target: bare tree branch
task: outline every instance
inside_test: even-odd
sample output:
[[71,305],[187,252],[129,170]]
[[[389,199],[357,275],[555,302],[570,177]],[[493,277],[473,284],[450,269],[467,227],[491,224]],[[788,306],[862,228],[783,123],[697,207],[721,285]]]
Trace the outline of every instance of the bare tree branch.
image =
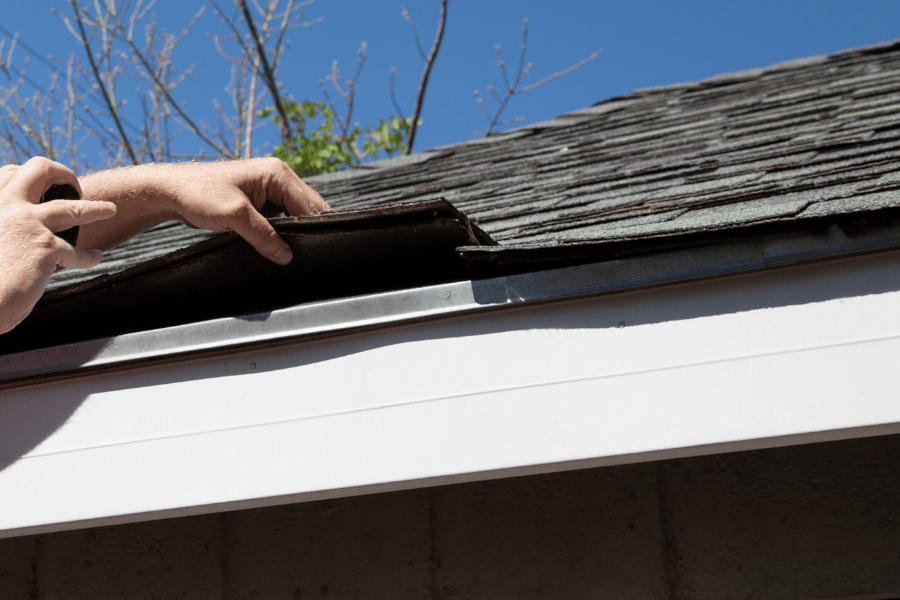
[[[522,41],[516,77],[511,83],[508,77],[500,46],[496,44],[495,49],[497,56],[496,62],[500,70],[506,89],[505,95],[501,98],[490,84],[487,88],[498,104],[496,111],[491,115],[477,90],[473,93],[477,102],[487,117],[489,122],[484,134],[486,136],[490,135],[496,125],[500,123],[499,118],[505,108],[513,96],[528,92],[581,68],[601,55],[601,50],[596,51],[581,61],[565,69],[550,75],[535,83],[520,88],[522,81],[530,72],[532,65],[525,63],[528,35],[528,19],[523,19]],[[517,118],[512,121],[517,122],[522,119]],[[508,120],[501,123],[508,123]]]
[[136,165],[138,161],[127,135],[122,125],[117,108],[113,102],[104,84],[90,46],[90,42],[84,27],[81,11],[76,0],[70,0],[81,37],[81,41],[84,47],[91,66],[91,69],[102,93],[108,109],[121,138],[123,145],[127,152],[132,163]]
[[593,53],[581,61],[561,71],[554,73],[535,83],[520,89],[516,90],[515,94],[522,94],[537,88],[553,80],[568,74],[576,70],[581,68],[598,57],[602,54],[602,50],[598,50]]
[[[72,67],[71,60],[63,63],[66,67],[65,71],[60,67],[41,55],[33,48],[18,38],[18,34],[13,35],[5,28],[0,25],[0,32],[12,38],[16,39],[17,47],[22,47],[30,55],[46,66],[49,72],[58,76],[70,77],[70,71]],[[105,101],[96,91],[93,87],[85,89],[78,78],[70,79],[73,89],[77,96],[90,97],[99,107],[105,107]],[[94,114],[88,111],[90,118],[94,125],[93,127],[87,124],[80,116],[74,115],[75,122],[88,129],[98,128],[94,131],[102,131],[103,127]],[[119,117],[124,127],[134,133],[139,133],[140,129],[133,124],[120,113]],[[50,9],[53,13],[62,17],[68,28],[75,38],[79,39],[79,34],[75,32],[68,19],[64,16],[59,14],[55,9]],[[31,79],[25,78],[26,82],[41,93],[46,94],[46,90]],[[19,71],[11,65],[7,65],[14,70]],[[52,60],[60,61],[51,56]]]
[[[219,19],[231,32],[231,36],[213,35],[218,52],[233,65],[232,81],[229,91],[238,114],[235,122],[228,120],[222,121],[234,130],[238,139],[236,147],[242,147],[244,157],[252,156],[252,133],[257,127],[257,107],[265,94],[257,91],[258,77],[263,79],[266,89],[271,90],[270,81],[265,75],[263,60],[269,61],[269,70],[276,81],[275,109],[281,121],[285,113],[276,77],[280,59],[283,55],[286,42],[286,32],[290,29],[308,27],[323,20],[302,21],[303,16],[299,11],[313,2],[313,0],[288,0],[287,5],[281,12],[277,12],[279,0],[266,0],[264,9],[257,0],[252,0],[252,6],[243,5],[235,0],[236,10],[234,16],[227,16],[216,0],[210,0]],[[240,48],[236,56],[230,55],[222,46],[222,39],[230,39]],[[248,21],[246,15],[251,8],[263,16],[261,21]],[[237,25],[241,21],[247,23],[247,28],[255,27],[254,35],[245,34]],[[260,44],[265,49],[274,31],[274,42],[269,50],[259,53]],[[279,133],[282,138],[285,127],[279,122]],[[290,139],[288,144],[293,147],[297,141]],[[293,128],[289,122],[286,130]]]
[[437,33],[430,53],[427,59],[420,83],[416,102],[409,132],[408,142],[406,150],[407,155],[412,153],[419,120],[424,102],[425,93],[427,89],[429,77],[442,42],[446,25],[448,0],[441,0],[441,14]]
[[495,88],[491,85],[489,85],[487,89],[491,94],[495,100],[495,101],[499,103],[502,102],[502,101],[500,97],[496,92]]
[[253,150],[252,138],[255,127],[256,108],[263,95],[256,92],[259,70],[259,57],[247,45],[234,24],[238,17],[228,18],[215,0],[210,0],[220,21],[231,30],[230,39],[239,45],[240,51],[239,56],[233,56],[227,53],[222,45],[222,39],[227,36],[211,35],[218,53],[232,64],[232,78],[229,91],[236,111],[235,148],[242,148],[243,158],[251,158]]
[[395,82],[396,68],[391,66],[390,75],[390,80],[389,87],[390,97],[394,108],[397,113],[401,118],[405,118],[403,112],[396,99],[395,92]]
[[318,84],[320,88],[328,106],[333,113],[337,114],[337,109],[334,102],[331,98],[325,85],[323,79],[319,79]]
[[523,21],[522,41],[520,49],[520,54],[516,77],[517,81],[521,81],[521,80],[527,72],[524,67],[527,48],[528,30],[528,20],[526,17]]
[[252,154],[252,135],[254,127],[255,108],[258,101],[256,97],[256,88],[258,76],[259,64],[259,59],[255,56],[250,76],[251,78],[248,93],[247,102],[246,121],[244,139],[244,158],[251,158]]
[[262,69],[262,76],[268,88],[280,118],[278,125],[284,143],[293,146],[293,142],[290,124],[286,115],[274,75],[260,37],[257,32],[256,26],[247,6],[246,0],[236,0],[243,14],[255,45]]
[[405,7],[401,7],[401,15],[407,22],[411,28],[413,37],[418,51],[423,61],[427,61],[427,57],[421,44],[417,29],[414,22]]
[[[17,35],[10,36],[12,41],[6,58],[0,58],[0,68],[10,83],[10,88],[0,99],[0,103],[5,111],[9,109],[7,102],[12,99],[16,99],[18,108],[14,111],[16,115],[24,114],[25,106],[19,99],[18,90],[21,83],[26,83],[39,93],[43,99],[51,98],[51,93],[28,76],[24,69],[19,69],[12,65],[13,51],[20,46],[26,48]],[[98,127],[97,136],[102,139],[105,132],[94,114],[89,114],[90,117]],[[50,67],[51,77],[58,77],[63,74],[46,61],[41,61]],[[20,127],[18,117],[11,120],[14,129],[18,129],[27,135],[30,133]],[[86,129],[91,130],[90,126],[72,113],[71,118]],[[21,159],[27,159],[31,155],[14,156],[7,156],[9,163]],[[13,84],[12,73],[18,77],[18,81]],[[71,82],[71,71],[66,76],[66,81]],[[1,53],[5,40],[1,40],[0,46]],[[70,102],[70,106],[75,106],[76,102]]]
[[488,119],[490,120],[492,116],[488,111],[483,99],[482,99],[478,90],[473,90],[473,94],[477,102],[482,109]]
[[505,62],[502,56],[500,44],[495,45],[495,50],[497,57],[495,61],[499,68],[501,72],[505,86],[508,89],[514,86],[509,81],[505,66]]
[[[353,125],[361,72],[366,62],[365,44],[360,50],[354,75],[343,81],[335,63],[327,90],[320,82],[327,107],[311,100],[295,106],[326,116],[316,133],[302,131],[311,121],[292,113],[292,100],[277,79],[281,60],[287,57],[288,29],[307,26],[318,21],[302,22],[300,10],[313,0],[234,0],[226,15],[222,0],[209,0],[224,26],[211,36],[220,55],[231,63],[231,81],[226,89],[233,106],[214,100],[215,116],[211,126],[197,118],[195,109],[188,110],[176,88],[192,75],[193,67],[185,69],[174,62],[176,48],[200,14],[182,32],[169,33],[156,22],[157,0],[68,0],[76,15],[60,15],[89,58],[84,60],[78,51],[66,64],[51,56],[44,58],[29,47],[22,47],[48,67],[49,84],[42,87],[29,78],[19,55],[15,66],[7,55],[17,44],[14,36],[8,44],[0,27],[0,156],[27,156],[40,153],[92,169],[91,162],[76,154],[87,139],[106,165],[152,160],[165,161],[186,158],[212,160],[222,157],[253,156],[253,133],[268,122],[257,110],[271,96],[282,145],[275,150],[293,158],[324,131],[332,142],[366,143],[364,154],[357,147],[344,149],[353,158],[339,164],[348,166],[381,152],[396,152],[405,140],[407,153],[413,152],[430,78],[445,35],[449,0],[441,0],[440,19],[430,52],[426,55],[416,25],[406,9],[401,14],[411,28],[416,49],[424,62],[411,119],[406,119],[396,96],[396,69],[391,69],[389,90],[393,108],[404,122],[383,121],[376,130]],[[502,124],[501,115],[513,96],[529,91],[580,68],[600,55],[598,51],[586,59],[530,85],[524,85],[532,65],[526,63],[529,24],[525,20],[517,69],[507,69],[498,45],[496,54],[504,88],[489,86],[483,97],[476,91],[475,98],[488,120],[487,134]],[[185,138],[203,143],[199,155],[183,148]],[[138,81],[134,94],[121,85],[125,77]],[[345,105],[338,112],[332,99]],[[485,101],[498,109],[490,111]]]
[[221,21],[229,27],[232,33],[232,39],[239,44],[244,54],[248,56],[252,55],[253,53],[245,43],[242,36],[235,26],[235,21],[237,17],[231,18],[225,16],[224,12],[215,0],[210,0],[210,1]]
[[227,155],[227,150],[221,147],[204,134],[202,128],[197,125],[185,112],[172,96],[168,86],[162,81],[157,73],[144,55],[131,39],[124,37],[124,31],[123,31],[122,39],[129,47],[159,90],[163,94],[170,105],[185,122],[195,135],[196,135],[212,148],[223,155]]
[[347,83],[347,90],[343,89],[340,84],[341,78],[341,73],[338,67],[338,62],[335,60],[332,65],[332,73],[326,77],[332,84],[347,107],[346,113],[343,118],[338,114],[334,105],[326,90],[323,87],[323,93],[330,108],[335,112],[341,132],[341,139],[346,139],[351,125],[352,117],[355,101],[356,83],[362,72],[367,60],[367,44],[364,40],[357,52],[357,69],[354,75]]

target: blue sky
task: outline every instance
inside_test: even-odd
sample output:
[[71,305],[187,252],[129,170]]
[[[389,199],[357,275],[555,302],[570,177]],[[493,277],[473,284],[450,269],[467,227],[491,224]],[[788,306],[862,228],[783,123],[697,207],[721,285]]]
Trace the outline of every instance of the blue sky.
[[[509,64],[517,61],[523,17],[529,19],[528,61],[534,64],[528,84],[572,64],[601,48],[604,55],[579,71],[513,100],[503,117],[523,117],[526,124],[544,120],[638,88],[701,79],[717,74],[763,66],[786,60],[890,41],[900,37],[900,5],[897,1],[759,0],[752,2],[631,0],[627,2],[588,2],[580,0],[450,0],[446,41],[434,69],[416,150],[472,139],[487,123],[473,96],[475,88],[486,96],[488,83],[498,87],[502,80],[494,62],[494,45],[500,43]],[[400,12],[402,3],[413,17],[427,47],[437,26],[438,0],[399,0],[395,2],[352,0],[318,0],[304,10],[308,19],[325,18],[322,23],[290,33],[291,46],[279,75],[294,98],[321,98],[316,81],[330,72],[332,60],[337,60],[345,76],[353,73],[358,45],[367,41],[369,61],[359,82],[358,105],[354,120],[367,125],[394,112],[388,94],[389,68],[397,66],[398,98],[405,111],[411,112],[422,65]],[[229,77],[228,65],[216,55],[207,33],[222,29],[210,10],[181,45],[176,61],[184,65],[196,64],[196,72],[179,91],[190,112],[208,120],[213,118],[212,99],[226,100],[224,89]],[[65,56],[75,51],[74,41],[50,8],[66,9],[66,2],[42,1],[5,6],[3,25],[39,51]],[[169,30],[180,30],[203,3],[158,0],[159,22]],[[43,68],[33,62],[28,73],[38,79],[44,77]],[[257,140],[276,139],[273,126]]]

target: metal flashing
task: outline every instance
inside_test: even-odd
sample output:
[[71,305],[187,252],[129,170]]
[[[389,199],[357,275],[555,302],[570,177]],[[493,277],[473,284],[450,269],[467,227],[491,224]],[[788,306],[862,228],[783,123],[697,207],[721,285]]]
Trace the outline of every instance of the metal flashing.
[[0,387],[23,385],[36,381],[77,376],[100,370],[124,368],[141,363],[179,359],[189,355],[204,355],[316,336],[331,336],[358,330],[390,326],[444,316],[621,291],[636,288],[722,276],[799,263],[900,248],[900,226],[890,226],[849,237],[841,227],[833,225],[817,233],[765,237],[673,250],[650,256],[642,256],[479,280],[471,280],[306,304],[262,313],[216,319],[0,356]]

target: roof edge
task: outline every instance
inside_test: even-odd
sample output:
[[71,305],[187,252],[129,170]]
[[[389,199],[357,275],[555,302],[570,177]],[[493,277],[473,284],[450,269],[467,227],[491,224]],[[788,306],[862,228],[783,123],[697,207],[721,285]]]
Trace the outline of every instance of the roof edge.
[[699,81],[683,82],[635,89],[630,95],[616,97],[598,102],[595,106],[610,101],[616,101],[623,98],[652,96],[680,90],[684,91],[709,88],[754,79],[765,74],[801,68],[856,56],[860,56],[885,53],[900,47],[900,38],[892,41],[873,45],[847,49],[823,55],[816,55],[778,62],[767,66],[717,74]]
[[223,318],[8,354],[0,357],[0,389],[151,363],[239,351],[243,349],[386,327],[486,310],[503,310],[513,306],[574,298],[761,270],[900,249],[900,223],[851,235],[835,224],[818,233],[745,239],[701,247],[673,249],[656,255],[640,255],[483,279],[477,279],[305,304],[264,313]]

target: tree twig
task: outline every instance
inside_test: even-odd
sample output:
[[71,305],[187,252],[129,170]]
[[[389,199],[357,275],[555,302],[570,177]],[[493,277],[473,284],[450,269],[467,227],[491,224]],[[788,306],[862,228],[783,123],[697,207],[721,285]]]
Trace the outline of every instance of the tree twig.
[[488,89],[498,104],[497,110],[491,115],[478,91],[474,92],[475,99],[487,117],[489,122],[484,134],[486,136],[490,135],[493,129],[498,123],[501,114],[513,96],[525,93],[581,68],[601,55],[602,51],[598,50],[579,62],[565,69],[552,74],[533,84],[520,88],[522,81],[529,73],[532,67],[531,63],[525,64],[525,58],[527,49],[528,31],[528,19],[524,19],[523,23],[521,48],[516,77],[511,83],[508,77],[500,46],[496,44],[495,49],[497,56],[496,62],[500,70],[506,89],[505,95],[501,98],[490,84]]
[[[281,12],[277,12],[279,0],[266,0],[264,9],[257,0],[251,0],[251,7],[235,1],[236,9],[234,16],[228,18],[216,0],[210,0],[218,17],[231,31],[230,39],[237,44],[240,50],[238,57],[230,56],[222,47],[220,41],[223,36],[213,35],[218,52],[229,61],[240,75],[233,79],[231,95],[238,113],[238,122],[234,127],[238,136],[243,135],[243,143],[238,139],[236,147],[242,146],[244,156],[249,157],[252,152],[252,135],[256,127],[256,108],[267,92],[257,92],[258,79],[262,79],[266,89],[271,93],[270,79],[266,78],[262,60],[270,61],[267,68],[275,80],[286,39],[286,32],[297,27],[307,27],[322,21],[318,19],[302,22],[303,15],[299,11],[315,0],[288,0],[287,5]],[[273,96],[275,103],[274,110],[282,121],[286,112],[279,96]],[[247,28],[254,28],[253,35],[245,35],[236,24],[240,18],[247,24]],[[260,45],[265,49],[273,30],[275,39],[270,52],[259,51]],[[262,21],[249,20],[247,15],[252,9],[263,16]],[[284,137],[285,126],[278,122],[280,137]],[[287,123],[290,137],[294,135],[292,123]],[[278,95],[281,91],[276,80],[275,90]],[[288,140],[289,146],[295,146],[296,140]],[[240,91],[234,89],[235,84],[243,86]],[[252,67],[249,75],[244,74]]]
[[528,20],[526,17],[523,21],[522,41],[520,49],[520,54],[516,77],[517,81],[521,81],[525,74],[525,58],[527,49],[528,29]]
[[129,45],[134,55],[139,61],[154,83],[166,98],[167,101],[175,110],[193,132],[212,148],[224,156],[227,156],[227,150],[222,148],[206,136],[203,131],[185,112],[172,96],[168,86],[161,80],[147,59],[134,43],[133,40],[122,35],[121,37],[125,43]]
[[420,83],[413,115],[410,127],[406,154],[408,155],[412,153],[419,120],[424,102],[424,98],[431,72],[442,42],[446,25],[448,0],[441,0],[441,14],[437,33],[430,53],[427,59]]
[[[14,34],[0,24],[0,33],[4,34],[15,42],[16,47],[22,47],[28,54],[36,59],[46,66],[53,73],[59,75],[63,75],[63,71],[52,63],[33,48],[19,38],[18,34]],[[31,86],[40,92],[46,94],[46,90],[28,77],[24,80]],[[102,99],[98,99],[91,89],[86,94],[102,105],[104,103]],[[76,80],[75,85],[75,91],[80,94],[85,93]],[[123,125],[136,129],[133,125],[123,118]],[[8,63],[8,67],[19,73],[20,71]],[[94,123],[99,126],[99,122]],[[54,14],[57,11],[53,9]],[[79,119],[82,124],[86,125]]]
[[262,76],[269,90],[280,119],[278,124],[283,142],[293,147],[294,145],[290,126],[277,86],[272,69],[269,63],[262,41],[257,32],[256,26],[247,6],[246,0],[237,0],[246,22],[257,51],[262,69]]
[[496,62],[501,72],[506,89],[508,89],[514,86],[510,83],[505,67],[505,62],[502,55],[501,50],[500,44],[495,45],[495,50],[497,57]]
[[[19,78],[45,97],[49,97],[49,92],[27,75],[25,71],[12,65],[12,51],[19,46],[29,48],[19,39],[17,34],[11,37],[12,42],[7,58],[0,57],[0,69],[10,78],[9,72],[16,74]],[[80,125],[97,137],[102,144],[108,144],[109,140],[105,138],[106,130],[93,113],[87,112],[96,129],[75,114],[71,115]],[[61,75],[61,71],[45,60],[41,60],[50,68],[52,74]],[[136,131],[136,128],[126,120],[122,119],[123,124]],[[97,99],[93,89],[85,95]],[[6,99],[1,99],[0,103],[5,105]],[[76,91],[82,93],[81,87],[77,87]],[[103,99],[98,101],[103,106]],[[0,42],[1,50],[4,42]],[[66,76],[71,78],[71,72]],[[5,29],[0,32],[8,33]],[[29,155],[21,157],[27,159]],[[28,52],[33,53],[33,48]],[[70,105],[75,106],[75,101]]]
[[367,44],[364,40],[357,52],[357,69],[353,76],[347,83],[347,88],[346,92],[340,85],[341,75],[337,60],[333,61],[332,68],[332,73],[326,77],[331,83],[347,107],[346,113],[344,118],[337,114],[337,110],[327,92],[323,88],[323,93],[330,108],[335,112],[341,132],[341,139],[346,139],[350,128],[355,100],[356,83],[362,72],[367,60]]
[[125,132],[120,119],[117,108],[113,103],[100,75],[98,67],[94,59],[87,34],[85,30],[81,13],[76,0],[70,0],[75,16],[81,37],[81,41],[84,46],[94,76],[100,88],[109,111],[119,132],[123,144],[133,165],[137,165],[138,161],[130,142]]
[[254,123],[256,100],[256,88],[259,66],[259,60],[256,56],[253,62],[247,100],[248,106],[246,116],[246,124],[244,142],[244,158],[250,159],[252,155],[252,136],[254,127]]
[[598,57],[602,54],[602,50],[598,50],[593,53],[581,61],[561,71],[552,74],[537,82],[520,89],[515,92],[517,94],[522,94],[537,88],[553,80],[568,74],[576,70],[581,68]]
[[427,61],[427,57],[421,44],[417,29],[406,8],[401,6],[401,15],[407,22],[411,28],[413,37],[418,51],[423,61]]
[[390,81],[389,88],[390,96],[393,106],[397,113],[401,118],[405,118],[403,112],[396,99],[395,92],[395,82],[396,68],[391,66],[390,75]]
[[273,61],[272,68],[273,72],[277,72],[280,55],[279,49],[280,49],[284,40],[284,37],[289,27],[290,18],[293,11],[294,0],[288,0],[288,3],[282,15],[282,22],[279,28],[278,36],[275,43],[276,52],[273,56]]

